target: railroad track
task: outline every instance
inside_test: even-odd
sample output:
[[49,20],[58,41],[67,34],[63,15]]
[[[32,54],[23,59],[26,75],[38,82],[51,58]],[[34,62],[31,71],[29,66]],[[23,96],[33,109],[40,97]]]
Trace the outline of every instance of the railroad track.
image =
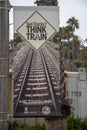
[[34,51],[31,49],[27,58],[26,62],[24,66],[21,70],[21,73],[19,77],[18,82],[17,80],[15,84],[14,95],[14,116],[21,116],[25,117],[30,116],[50,116],[60,116],[60,90],[58,85],[55,79],[56,79],[54,74],[52,70],[52,67],[53,65],[50,58],[42,48],[40,51]]

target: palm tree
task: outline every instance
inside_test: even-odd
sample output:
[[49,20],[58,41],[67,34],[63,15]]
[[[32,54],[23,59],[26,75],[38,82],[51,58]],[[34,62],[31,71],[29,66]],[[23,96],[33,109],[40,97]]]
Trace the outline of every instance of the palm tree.
[[[78,20],[73,17],[69,19],[68,19],[67,23],[68,25],[64,27],[62,27],[60,28],[57,36],[59,37],[57,38],[60,43],[61,47],[62,49],[63,47],[62,52],[67,54],[65,55],[68,56],[68,60],[67,58],[66,63],[68,62],[67,66],[66,66],[69,71],[70,69],[70,60],[72,57],[74,61],[75,57],[76,48],[80,47],[79,46],[79,42],[78,37],[74,35],[74,32],[76,28],[79,28],[79,25]],[[67,50],[66,48],[67,46]]]
[[72,33],[76,30],[74,29],[79,29],[79,24],[78,20],[74,17],[72,17],[68,19],[67,23],[71,28]]
[[86,37],[85,42],[87,42],[87,38]]
[[84,41],[84,45],[86,45],[87,47],[87,37]]
[[[63,53],[64,55],[66,53],[68,56],[67,62],[68,62],[66,67],[67,67],[68,70],[70,70],[70,47],[69,43],[70,45],[71,34],[70,30],[70,26],[65,26],[67,27],[61,27],[59,30],[58,36],[60,44],[61,50]],[[66,45],[63,44],[64,42],[65,44]],[[67,50],[66,48],[67,45]]]
[[78,36],[74,35],[73,36],[71,43],[72,42],[74,46],[74,57],[76,60],[76,53],[78,53],[80,48],[80,39],[79,41]]
[[[72,37],[73,38],[75,30],[75,29],[79,29],[79,24],[78,20],[74,17],[72,17],[68,19],[67,23],[70,28],[71,33]],[[75,47],[73,42],[72,44],[72,51],[73,61],[75,58]]]

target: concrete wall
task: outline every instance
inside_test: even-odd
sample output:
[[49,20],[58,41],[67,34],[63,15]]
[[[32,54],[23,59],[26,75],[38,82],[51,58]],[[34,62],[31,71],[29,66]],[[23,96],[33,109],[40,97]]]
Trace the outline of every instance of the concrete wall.
[[71,108],[72,115],[73,113],[75,117],[80,117],[84,118],[87,117],[87,76],[85,72],[85,69],[84,68],[80,68],[78,72],[65,72],[66,78],[66,90],[67,94],[66,97],[68,100],[70,104]]

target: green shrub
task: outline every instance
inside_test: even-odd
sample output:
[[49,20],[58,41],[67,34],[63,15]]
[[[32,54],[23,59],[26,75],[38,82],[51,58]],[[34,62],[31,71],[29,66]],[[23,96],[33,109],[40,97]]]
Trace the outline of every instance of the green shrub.
[[84,118],[83,125],[83,130],[87,130],[87,117],[85,120]]
[[46,130],[44,123],[43,125],[33,126],[28,126],[26,123],[19,121],[16,120],[12,122],[9,122],[9,130]]
[[18,130],[20,127],[19,123],[15,120],[16,121],[10,122],[9,123],[9,130]]
[[70,130],[87,130],[87,117],[86,119],[76,118],[75,119],[72,115],[72,117],[68,118],[67,123],[67,129]]
[[59,45],[51,41],[48,41],[47,44],[49,46],[55,50],[58,50],[59,49]]
[[[72,116],[73,117],[69,117],[67,120],[67,130],[87,130],[87,118],[83,119],[79,118],[75,118]],[[29,126],[25,123],[21,121],[12,121],[14,122],[9,122],[9,130],[46,130],[46,128],[44,124],[43,125],[33,126]]]

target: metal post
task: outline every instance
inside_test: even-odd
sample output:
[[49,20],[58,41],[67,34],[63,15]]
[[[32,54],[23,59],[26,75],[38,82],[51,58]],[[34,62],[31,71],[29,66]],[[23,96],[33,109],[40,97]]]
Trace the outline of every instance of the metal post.
[[10,7],[9,0],[0,0],[0,130],[8,130],[8,84],[9,68],[9,62],[8,64],[9,58],[9,11]]
[[47,130],[67,130],[67,126],[66,119],[60,118],[61,119],[54,118],[50,119],[52,118],[48,119],[45,119],[46,129]]

